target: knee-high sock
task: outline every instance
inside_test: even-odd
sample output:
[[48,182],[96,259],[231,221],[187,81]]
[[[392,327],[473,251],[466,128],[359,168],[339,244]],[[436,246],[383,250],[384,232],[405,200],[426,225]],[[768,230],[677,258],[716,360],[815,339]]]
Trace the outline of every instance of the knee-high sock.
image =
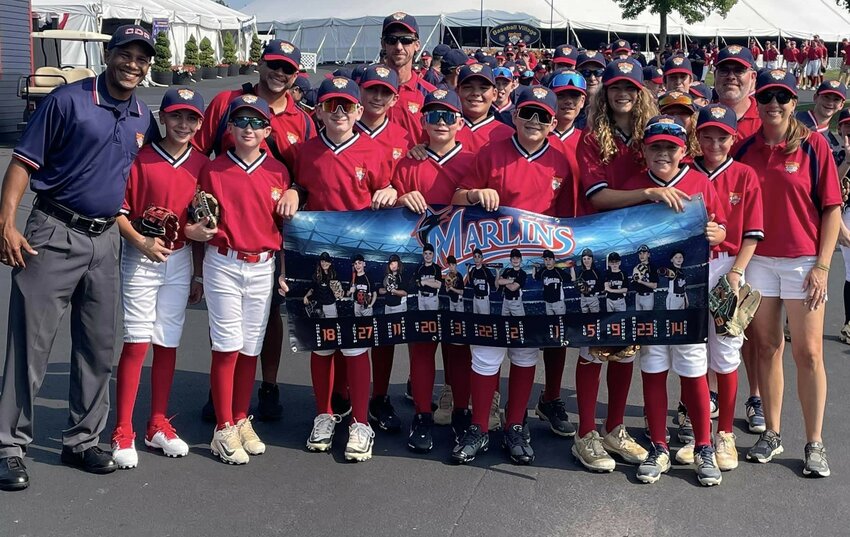
[[369,356],[368,352],[364,351],[361,355],[346,357],[347,364],[348,383],[352,408],[352,415],[353,419],[361,423],[368,423],[368,411],[371,370]]
[[508,401],[506,408],[506,427],[524,423],[524,420],[527,414],[527,409],[533,386],[536,366],[522,367],[511,363],[509,380]]
[[471,389],[471,377],[472,373],[471,364],[472,357],[469,345],[446,345],[449,349],[448,354],[450,358],[452,374],[452,389],[454,408],[456,410],[467,409],[470,403]]
[[606,431],[611,431],[615,428],[623,423],[626,404],[632,377],[634,363],[608,362],[607,371],[608,401],[608,411],[606,421]]
[[642,372],[643,387],[645,411],[650,430],[651,439],[654,444],[661,444],[667,447],[666,436],[666,423],[668,398],[666,381],[668,372],[665,371],[660,373],[650,373]]
[[601,368],[601,364],[587,361],[579,357],[576,367],[575,379],[576,385],[576,394],[579,418],[579,426],[578,431],[579,437],[583,437],[596,428],[595,420],[596,418],[596,408],[598,393]]
[[489,423],[489,415],[493,397],[499,382],[499,374],[485,376],[471,370],[472,419],[472,423],[478,425],[484,432],[488,431]]
[[340,396],[345,400],[349,400],[347,369],[347,358],[343,355],[341,351],[337,350],[333,356],[333,368],[334,372],[333,383],[333,392]]
[[452,369],[453,363],[449,358],[452,352],[450,348],[454,346],[446,343],[445,343],[440,344],[442,359],[443,357],[444,380],[444,384],[452,386]]
[[132,431],[132,417],[140,381],[142,367],[149,345],[146,341],[138,343],[124,343],[119,361],[117,372],[116,400],[116,411],[117,417],[116,426],[128,431]]
[[322,356],[315,353],[311,353],[311,376],[317,408],[317,414],[332,414],[331,399],[331,387],[334,382],[334,356]]
[[716,373],[717,381],[719,414],[717,431],[732,432],[738,384],[738,370],[726,374]]
[[376,347],[372,349],[372,368],[373,396],[383,396],[387,395],[393,363],[394,351],[394,346],[384,346],[380,347]]
[[223,428],[225,423],[234,424],[232,412],[234,384],[234,377],[239,351],[228,352],[212,351],[212,359],[210,379],[212,395],[216,413],[218,428]]
[[682,402],[686,405],[693,427],[696,446],[711,445],[710,399],[707,378],[706,374],[701,376],[693,378],[685,377],[680,377],[681,391]]
[[168,402],[173,381],[176,364],[176,348],[163,347],[158,345],[153,345],[153,359],[151,373],[151,407],[150,422],[154,422],[165,418],[168,410]]
[[431,413],[431,406],[435,375],[435,355],[438,343],[409,343],[410,375],[415,408],[417,413]]
[[545,373],[545,384],[543,398],[546,401],[551,401],[560,398],[561,385],[566,361],[566,348],[545,348],[543,351],[543,357]]
[[240,353],[236,365],[234,377],[233,416],[234,421],[238,422],[242,419],[247,418],[256,375],[257,360],[257,356],[247,356]]

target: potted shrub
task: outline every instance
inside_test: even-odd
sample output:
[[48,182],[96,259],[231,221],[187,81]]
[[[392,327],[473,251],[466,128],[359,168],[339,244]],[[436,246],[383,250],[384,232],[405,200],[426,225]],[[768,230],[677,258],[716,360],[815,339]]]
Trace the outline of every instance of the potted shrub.
[[254,66],[250,62],[246,61],[238,61],[238,75],[246,75],[254,71]]
[[234,76],[238,74],[239,70],[239,65],[237,64],[236,51],[236,46],[231,32],[225,32],[223,39],[223,46],[222,44],[223,52],[222,62],[227,68],[227,76]]
[[210,40],[205,37],[200,41],[199,53],[198,57],[201,70],[201,79],[213,79],[217,77],[217,71],[214,56],[214,52]]
[[156,84],[169,85],[172,83],[172,72],[170,43],[166,32],[161,32],[156,36],[155,47],[155,55],[154,62],[151,68],[151,73],[152,79]]
[[254,32],[252,38],[249,55],[249,60],[251,65],[254,66],[258,63],[261,57],[262,51],[262,44],[256,32]]
[[184,65],[172,67],[172,85],[187,85],[195,82],[194,75],[196,71],[196,66],[192,65]]
[[178,66],[173,69],[173,83],[176,85],[184,85],[193,81],[195,73],[199,64],[199,51],[197,43],[194,36],[191,35],[184,48],[184,62],[182,66]]

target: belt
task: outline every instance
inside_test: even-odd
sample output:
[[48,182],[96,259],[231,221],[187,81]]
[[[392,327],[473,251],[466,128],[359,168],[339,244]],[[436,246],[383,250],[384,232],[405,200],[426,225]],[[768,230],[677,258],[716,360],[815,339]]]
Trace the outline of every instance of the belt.
[[108,230],[116,222],[116,217],[102,218],[93,218],[81,215],[47,198],[38,196],[35,201],[34,207],[51,217],[58,219],[68,227],[76,231],[93,236],[97,236]]
[[473,298],[476,300],[482,300],[489,299],[489,295],[487,296],[474,296]]
[[511,298],[507,298],[507,297],[503,299],[507,301],[520,301],[521,299],[521,297]]
[[644,292],[640,293],[637,293],[638,296],[650,296],[654,293],[650,292]]
[[685,294],[681,294],[673,293],[673,296],[679,298],[681,298],[685,297]]
[[251,264],[263,262],[271,259],[274,255],[274,251],[269,251],[257,253],[250,253],[233,250],[223,246],[217,249],[218,253],[224,256]]

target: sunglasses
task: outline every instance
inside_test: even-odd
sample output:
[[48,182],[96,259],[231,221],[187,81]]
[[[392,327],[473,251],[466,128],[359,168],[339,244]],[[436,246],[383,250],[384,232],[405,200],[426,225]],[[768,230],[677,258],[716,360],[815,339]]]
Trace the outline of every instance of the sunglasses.
[[645,137],[659,135],[670,135],[682,138],[687,138],[687,133],[686,129],[679,125],[674,123],[656,123],[648,126],[644,132]]
[[345,100],[335,99],[331,99],[321,103],[320,106],[323,111],[329,113],[336,113],[341,109],[346,114],[351,114],[357,111],[360,105],[356,103]]
[[265,119],[253,117],[243,117],[238,117],[232,118],[230,122],[238,128],[243,129],[249,127],[253,130],[257,130],[265,128],[269,126],[269,122]]
[[767,105],[775,98],[778,104],[783,105],[788,104],[794,96],[787,90],[777,90],[775,91],[764,91],[756,94],[755,98],[757,102],[763,105]]
[[275,71],[282,70],[284,74],[289,75],[295,74],[299,70],[290,63],[282,60],[272,60],[270,61],[266,61],[266,64],[269,69]]
[[388,45],[393,46],[397,45],[400,42],[402,45],[407,46],[411,45],[419,40],[414,36],[401,36],[389,35],[383,37],[383,42]]
[[577,73],[562,73],[557,75],[551,80],[550,87],[553,89],[562,89],[572,87],[576,88],[578,90],[586,90],[586,80]]
[[604,67],[599,69],[583,69],[578,72],[586,79],[592,76],[599,78],[603,77],[604,71]]
[[525,107],[517,109],[517,118],[527,121],[532,121],[536,120],[542,124],[548,124],[552,122],[553,118],[552,114],[544,110],[534,107]]
[[457,121],[458,115],[456,112],[448,110],[430,110],[422,113],[426,123],[432,125],[437,125],[442,121],[447,125],[452,125]]

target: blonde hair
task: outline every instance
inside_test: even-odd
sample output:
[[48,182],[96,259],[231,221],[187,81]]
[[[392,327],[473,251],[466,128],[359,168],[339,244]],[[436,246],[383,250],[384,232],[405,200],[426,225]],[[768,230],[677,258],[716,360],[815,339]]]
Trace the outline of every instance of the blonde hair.
[[[603,86],[591,100],[588,123],[591,127],[584,136],[594,135],[599,147],[599,158],[603,164],[609,164],[618,153],[615,141],[613,127],[613,113],[608,104],[608,86]],[[633,148],[639,148],[643,138],[643,131],[650,118],[658,114],[657,101],[646,88],[641,86],[638,92],[636,102],[631,112],[631,125],[632,129],[631,138],[628,145]]]
[[784,152],[786,154],[795,153],[802,143],[810,136],[812,131],[792,115],[789,119],[789,125],[786,133],[785,140],[786,146]]

